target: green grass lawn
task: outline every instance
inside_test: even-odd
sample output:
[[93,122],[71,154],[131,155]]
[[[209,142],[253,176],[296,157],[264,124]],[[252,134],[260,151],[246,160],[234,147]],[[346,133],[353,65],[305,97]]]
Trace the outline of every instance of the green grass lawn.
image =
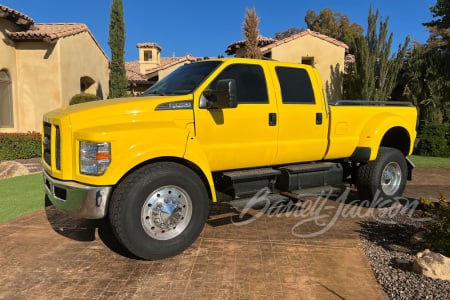
[[450,158],[433,157],[421,156],[412,155],[410,158],[417,167],[450,167]]
[[15,177],[7,179],[0,179],[0,223],[2,223],[38,209],[45,207],[42,173],[37,174]]

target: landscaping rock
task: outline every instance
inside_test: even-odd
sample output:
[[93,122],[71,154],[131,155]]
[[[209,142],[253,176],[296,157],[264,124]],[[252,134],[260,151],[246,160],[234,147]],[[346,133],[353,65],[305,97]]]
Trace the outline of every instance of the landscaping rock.
[[[375,213],[374,217],[361,224],[361,237],[362,247],[368,259],[372,270],[378,282],[379,282],[389,299],[395,300],[399,299],[410,300],[422,299],[433,300],[450,299],[450,281],[428,277],[412,271],[412,267],[416,258],[416,253],[425,249],[430,248],[424,237],[422,240],[422,235],[429,228],[432,221],[420,218],[416,215],[412,217],[400,214],[389,219],[383,219]],[[404,252],[405,248],[411,249],[409,252]]]
[[433,252],[427,249],[425,251],[417,253],[417,257],[413,264],[413,271],[419,274],[422,274],[431,278],[445,280],[450,281],[450,259],[443,255],[442,254]]
[[22,164],[14,161],[5,161],[0,163],[0,179],[8,178],[12,177],[25,175],[29,174],[29,169]]

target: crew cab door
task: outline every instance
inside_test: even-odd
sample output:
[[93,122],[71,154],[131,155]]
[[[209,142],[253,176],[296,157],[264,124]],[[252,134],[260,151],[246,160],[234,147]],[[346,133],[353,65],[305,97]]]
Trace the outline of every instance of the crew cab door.
[[276,90],[277,94],[279,121],[278,149],[275,162],[277,164],[313,161],[322,159],[326,153],[328,123],[327,114],[325,108],[325,102],[323,98],[322,86],[320,82],[313,82],[321,79],[317,76],[311,76],[311,74],[316,74],[312,69],[308,71],[309,67],[301,68],[297,66],[283,65],[278,65],[273,68],[274,75],[279,86]]
[[[219,80],[228,79],[233,79],[236,85],[237,99],[237,108],[199,108],[195,104],[195,120],[196,136],[208,159],[212,171],[233,169],[262,166],[273,164],[275,158],[277,145],[277,114],[275,101],[268,96],[274,93],[266,78],[265,65],[246,63],[223,64],[217,76],[213,76],[205,85],[204,90],[210,89],[214,90]],[[197,98],[204,97],[200,94]]]

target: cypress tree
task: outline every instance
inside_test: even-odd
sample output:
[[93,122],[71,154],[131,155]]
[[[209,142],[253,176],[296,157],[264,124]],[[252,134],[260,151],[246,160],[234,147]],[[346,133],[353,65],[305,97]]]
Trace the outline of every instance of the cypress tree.
[[111,8],[110,19],[108,43],[111,50],[110,72],[109,81],[109,98],[118,98],[127,96],[127,87],[128,83],[127,80],[124,60],[125,34],[125,28],[123,12],[123,5],[122,0],[113,0]]

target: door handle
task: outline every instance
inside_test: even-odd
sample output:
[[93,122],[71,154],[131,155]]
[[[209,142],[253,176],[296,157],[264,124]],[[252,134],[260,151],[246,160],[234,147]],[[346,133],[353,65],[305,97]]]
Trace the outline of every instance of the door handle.
[[277,117],[276,113],[269,113],[269,126],[276,126],[277,122]]
[[318,112],[320,113],[316,113],[316,125],[321,125],[323,121],[322,113]]

